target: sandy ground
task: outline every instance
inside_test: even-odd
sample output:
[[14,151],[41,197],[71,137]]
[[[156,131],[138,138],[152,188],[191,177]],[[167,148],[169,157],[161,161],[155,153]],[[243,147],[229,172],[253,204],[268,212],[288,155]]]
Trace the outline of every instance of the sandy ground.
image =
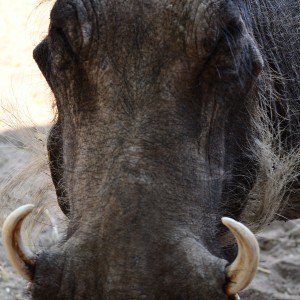
[[[7,118],[7,111],[18,119],[18,111],[22,111],[23,115],[27,116],[21,126],[28,127],[33,125],[40,126],[49,125],[53,117],[50,102],[51,94],[32,58],[32,49],[45,35],[48,25],[50,2],[38,6],[39,2],[32,0],[0,0],[0,99],[3,107],[0,111],[0,180],[4,180],[14,175],[15,170],[21,168],[32,155],[21,145],[14,146],[2,137],[8,133],[13,122]],[[258,236],[261,249],[261,255],[260,268],[255,279],[249,288],[241,294],[241,299],[256,300],[300,300],[300,220],[273,224]],[[0,244],[0,300],[9,300],[26,299],[26,282],[19,278],[6,261],[1,243]],[[26,200],[19,199],[17,204],[13,199],[11,205],[0,205],[2,215],[6,215],[9,210]],[[32,186],[27,185],[29,195]]]

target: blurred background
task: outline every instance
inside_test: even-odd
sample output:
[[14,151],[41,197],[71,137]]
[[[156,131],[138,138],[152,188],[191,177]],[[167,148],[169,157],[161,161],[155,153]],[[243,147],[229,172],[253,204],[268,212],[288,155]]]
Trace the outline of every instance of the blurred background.
[[0,101],[1,105],[0,116],[0,131],[5,131],[12,125],[7,124],[8,113],[19,114],[23,115],[24,122],[31,126],[33,122],[37,125],[45,125],[50,123],[53,118],[52,114],[51,101],[52,97],[51,92],[41,74],[32,57],[32,52],[35,46],[46,36],[49,23],[49,13],[54,1],[20,0],[0,0]]

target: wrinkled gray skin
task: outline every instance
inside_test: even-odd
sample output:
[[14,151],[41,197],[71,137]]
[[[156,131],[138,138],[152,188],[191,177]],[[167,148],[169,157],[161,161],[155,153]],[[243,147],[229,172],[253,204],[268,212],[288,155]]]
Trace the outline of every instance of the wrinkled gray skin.
[[[50,133],[48,144],[51,171],[60,206],[70,219],[65,239],[50,250],[38,256],[32,288],[32,298],[40,300],[53,299],[188,299],[215,300],[228,299],[223,290],[226,281],[224,268],[236,255],[235,247],[222,248],[219,241],[222,231],[221,216],[230,216],[238,220],[245,204],[246,195],[253,185],[257,170],[255,162],[244,152],[252,138],[250,117],[257,104],[259,91],[273,88],[287,101],[280,105],[273,99],[269,99],[270,112],[276,111],[273,122],[286,118],[292,102],[296,110],[300,92],[295,84],[290,88],[283,83],[269,83],[270,87],[262,88],[261,75],[270,70],[288,72],[296,81],[299,70],[293,71],[289,61],[296,60],[295,67],[299,68],[299,48],[292,45],[295,40],[279,36],[280,32],[268,20],[271,13],[285,9],[299,16],[299,0],[274,1],[236,0],[57,0],[51,13],[51,24],[48,36],[34,51],[34,57],[55,95],[58,112],[57,122]],[[289,147],[298,142],[293,134],[298,125],[298,116],[293,115],[286,127],[284,144]],[[287,32],[296,31],[292,24]]]

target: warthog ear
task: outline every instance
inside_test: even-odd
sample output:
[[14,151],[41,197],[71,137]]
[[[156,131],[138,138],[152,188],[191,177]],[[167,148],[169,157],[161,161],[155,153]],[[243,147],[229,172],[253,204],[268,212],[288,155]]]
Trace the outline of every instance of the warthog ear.
[[91,18],[88,13],[87,8],[83,5],[83,1],[74,1],[70,2],[58,0],[55,4],[51,12],[50,18],[51,22],[51,28],[57,31],[60,31],[61,35],[65,38],[75,54],[79,54],[82,50],[89,42],[91,38],[92,25]]

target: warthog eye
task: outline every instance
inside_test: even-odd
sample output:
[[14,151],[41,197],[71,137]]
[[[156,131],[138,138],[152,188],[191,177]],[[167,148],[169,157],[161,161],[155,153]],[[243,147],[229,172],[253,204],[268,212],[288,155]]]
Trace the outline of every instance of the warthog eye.
[[72,54],[79,55],[85,42],[89,41],[91,26],[89,22],[89,18],[83,12],[85,9],[81,5],[79,1],[75,3],[63,1],[59,1],[55,3],[51,13],[50,17],[51,23],[49,31],[49,35],[53,35],[54,40],[57,38],[64,43],[62,44],[67,47],[67,50],[71,50]]
[[69,39],[68,36],[62,28],[57,26],[52,23],[51,22],[50,27],[49,34],[52,35],[53,38],[52,39],[55,44],[59,43],[63,48],[63,50],[67,52],[70,55],[74,56],[75,54],[71,45],[70,37]]

